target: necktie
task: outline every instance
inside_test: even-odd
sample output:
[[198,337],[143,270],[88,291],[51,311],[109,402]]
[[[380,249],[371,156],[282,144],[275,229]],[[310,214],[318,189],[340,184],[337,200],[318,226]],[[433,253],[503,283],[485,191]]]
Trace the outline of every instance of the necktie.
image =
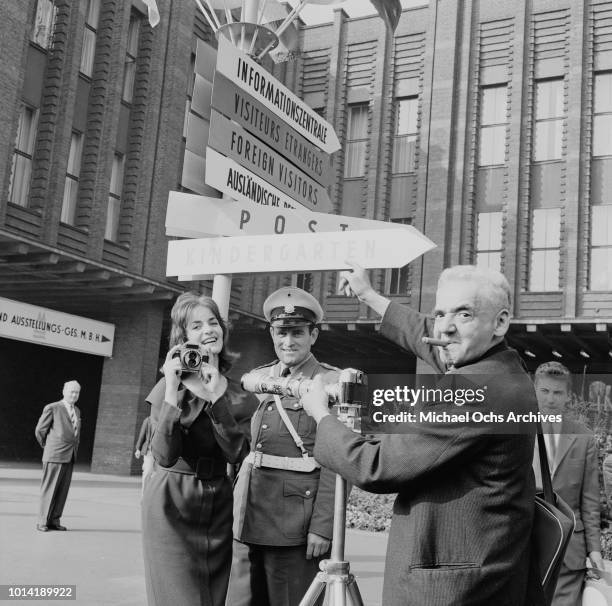
[[74,408],[74,406],[68,405],[68,410],[73,427],[75,435],[78,433],[78,427],[76,415]]
[[291,372],[289,367],[285,367],[281,373],[281,377],[286,377],[290,375],[290,371]]

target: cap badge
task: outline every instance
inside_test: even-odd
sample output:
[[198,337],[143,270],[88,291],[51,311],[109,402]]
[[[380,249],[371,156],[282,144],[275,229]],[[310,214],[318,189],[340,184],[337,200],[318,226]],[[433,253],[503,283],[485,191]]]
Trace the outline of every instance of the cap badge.
[[284,312],[290,314],[294,313],[295,312],[295,308],[293,304],[289,303],[284,306]]

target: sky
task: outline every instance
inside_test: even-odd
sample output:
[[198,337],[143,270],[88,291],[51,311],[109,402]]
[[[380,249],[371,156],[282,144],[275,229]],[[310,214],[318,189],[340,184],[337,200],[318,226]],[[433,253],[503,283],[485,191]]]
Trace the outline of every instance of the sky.
[[[330,22],[333,20],[333,8],[343,8],[350,17],[357,17],[376,14],[376,12],[369,0],[346,0],[343,2],[338,2],[328,6],[318,5],[307,5],[302,11],[300,15],[303,20],[309,25]],[[401,0],[401,4],[403,8],[408,8],[427,4],[429,0]],[[289,0],[293,7],[299,3],[295,0]]]

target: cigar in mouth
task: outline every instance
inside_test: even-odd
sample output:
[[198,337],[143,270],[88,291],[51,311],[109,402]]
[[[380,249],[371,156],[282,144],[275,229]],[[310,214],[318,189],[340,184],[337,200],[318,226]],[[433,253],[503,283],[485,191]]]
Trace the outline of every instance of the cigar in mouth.
[[435,346],[443,347],[447,347],[448,346],[450,342],[444,340],[427,337],[422,337],[422,341],[423,343]]

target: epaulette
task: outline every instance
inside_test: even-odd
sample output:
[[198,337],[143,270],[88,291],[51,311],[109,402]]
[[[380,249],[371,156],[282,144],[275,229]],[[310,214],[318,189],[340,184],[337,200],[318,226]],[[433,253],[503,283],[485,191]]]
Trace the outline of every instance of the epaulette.
[[341,372],[339,371],[343,370],[339,368],[327,363],[323,362],[318,362],[320,366],[321,366],[329,370]]
[[279,362],[279,360],[275,360],[275,361],[262,365],[253,369],[252,370],[251,372],[266,368],[273,366]]

